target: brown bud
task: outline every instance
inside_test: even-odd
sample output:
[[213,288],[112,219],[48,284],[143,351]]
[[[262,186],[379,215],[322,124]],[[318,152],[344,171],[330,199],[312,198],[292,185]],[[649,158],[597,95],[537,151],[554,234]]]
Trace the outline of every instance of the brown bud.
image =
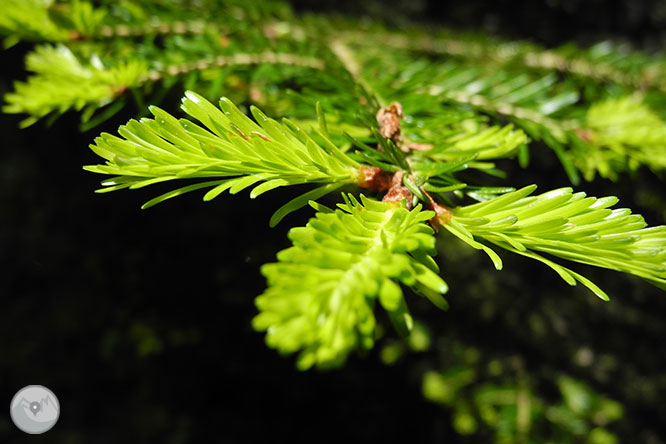
[[412,192],[407,188],[401,185],[397,185],[390,188],[382,200],[384,202],[401,202],[403,198],[406,200],[406,205],[407,209],[411,209],[413,196]]
[[584,128],[579,128],[574,131],[577,137],[583,141],[588,142],[592,141],[595,137],[595,133],[592,130]]
[[361,166],[359,171],[358,186],[361,188],[369,189],[373,191],[387,191],[391,186],[391,174],[376,167],[371,167]]
[[379,110],[376,116],[377,121],[380,127],[379,131],[381,135],[393,141],[396,145],[399,143],[401,135],[401,127],[400,118],[404,118],[402,107],[399,103],[395,102],[388,106]]
[[83,40],[84,36],[80,33],[79,32],[74,30],[70,30],[68,33],[69,35],[69,39],[75,41]]
[[125,85],[121,85],[115,86],[117,85],[111,85],[110,87],[112,96],[115,98],[127,91],[127,86]]

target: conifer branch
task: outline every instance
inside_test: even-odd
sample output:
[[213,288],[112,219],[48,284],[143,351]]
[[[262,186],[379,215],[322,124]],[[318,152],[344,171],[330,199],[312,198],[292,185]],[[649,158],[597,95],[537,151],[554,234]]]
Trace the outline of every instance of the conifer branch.
[[[666,170],[666,123],[653,111],[647,106],[639,95],[608,99],[594,104],[586,112],[584,125],[576,133],[579,138],[571,138],[574,145],[571,151],[574,161],[579,169],[584,173],[587,180],[591,180],[597,172],[602,176],[616,180],[618,171],[635,170],[641,165],[646,165],[655,172]],[[589,145],[595,145],[597,149],[591,149]],[[577,141],[583,138],[583,143]]]
[[53,4],[53,0],[4,0],[2,6],[2,12],[0,15],[0,35],[5,35],[5,46],[9,47],[21,40],[58,42],[70,39],[70,33],[56,25],[51,19],[48,13],[48,8]]
[[373,311],[376,300],[387,311],[396,328],[405,335],[410,331],[413,323],[399,284],[410,286],[441,308],[446,308],[446,302],[441,295],[447,291],[447,285],[437,274],[438,269],[431,256],[435,253],[432,229],[424,223],[435,214],[421,209],[420,205],[410,211],[398,205],[373,201],[362,196],[360,203],[351,195],[343,195],[346,203],[334,211],[319,205],[315,206],[320,210],[307,226],[292,229],[289,234],[294,246],[279,253],[277,263],[264,265],[261,270],[268,282],[268,289],[255,300],[260,312],[253,321],[254,328],[267,332],[266,343],[284,353],[300,352],[297,367],[305,369],[315,366],[326,368],[342,365],[350,352],[357,348],[368,349],[373,347],[376,323]]
[[65,46],[39,46],[36,51],[28,55],[26,63],[27,68],[34,73],[26,82],[15,82],[15,91],[4,96],[7,103],[2,109],[7,113],[26,113],[31,116],[22,122],[22,126],[29,126],[39,119],[52,113],[61,114],[71,109],[78,110],[86,109],[82,120],[86,121],[96,110],[107,105],[128,89],[193,72],[229,66],[240,66],[274,64],[280,64],[311,69],[323,70],[326,66],[321,59],[295,54],[266,52],[255,54],[236,53],[228,56],[222,55],[177,65],[167,65],[160,69],[149,69],[143,60],[135,60],[106,68],[98,57],[92,57],[88,63],[83,63]]
[[287,53],[283,53],[263,52],[258,54],[244,53],[236,53],[228,56],[220,55],[213,58],[209,58],[178,65],[173,65],[167,66],[160,70],[150,70],[138,79],[142,82],[154,82],[159,81],[164,78],[187,74],[194,71],[198,71],[229,66],[259,65],[270,64],[280,64],[321,70],[325,69],[325,63],[321,60],[313,57],[301,56],[297,54]]
[[478,238],[513,252],[541,261],[552,268],[570,285],[580,282],[606,301],[608,296],[588,279],[536,253],[540,252],[572,261],[629,273],[663,286],[666,282],[666,226],[648,227],[641,215],[632,215],[629,209],[608,209],[619,200],[614,197],[597,198],[587,197],[584,192],[573,193],[571,188],[558,189],[536,196],[529,196],[537,187],[533,185],[477,204],[456,208],[452,216],[442,223],[444,228],[475,248],[484,250],[492,259],[497,269],[502,269],[501,259],[492,249],[476,240]]
[[[480,61],[487,64],[494,64],[520,66],[542,71],[557,71],[597,82],[609,82],[640,90],[651,88],[666,94],[666,63],[661,59],[615,47],[609,42],[602,42],[587,49],[580,49],[567,45],[550,51],[533,43],[513,41],[503,41],[476,34],[462,34],[439,29],[432,33],[424,34],[421,30],[409,29],[401,34],[382,32],[374,36],[388,46],[404,50],[452,56]],[[341,36],[344,40],[362,44],[369,44],[376,40],[355,31],[345,31]]]
[[137,188],[160,182],[182,179],[215,179],[183,187],[149,201],[142,208],[147,208],[166,199],[200,188],[213,188],[203,197],[207,202],[228,189],[232,194],[261,182],[253,188],[250,197],[254,198],[267,191],[282,186],[309,183],[355,183],[359,181],[359,164],[347,156],[323,134],[317,133],[322,145],[288,120],[281,124],[268,118],[258,109],[252,107],[252,113],[258,124],[246,117],[226,97],[220,100],[220,110],[195,93],[189,91],[183,99],[182,109],[189,115],[203,123],[202,127],[189,120],[176,118],[156,107],[149,108],[155,119],[132,120],[118,131],[123,138],[103,133],[90,148],[107,161],[105,165],[91,165],[84,168],[89,171],[117,176],[102,183],[106,188],[99,191],[110,191],[125,188]]
[[154,20],[136,25],[118,24],[101,26],[98,31],[91,35],[83,35],[78,39],[98,39],[121,38],[130,38],[153,35],[177,35],[200,34],[204,33],[207,29],[212,27],[217,29],[219,26],[213,23],[200,20],[180,21],[166,22],[158,20]]
[[[494,160],[516,156],[526,166],[528,137],[542,141],[556,152],[574,183],[579,170],[590,181],[596,174],[615,179],[619,173],[646,165],[655,171],[666,169],[666,140],[664,60],[639,54],[628,56],[601,46],[584,50],[561,48],[546,52],[534,45],[447,34],[429,37],[411,30],[371,30],[355,35],[343,26],[323,26],[315,19],[278,19],[272,4],[225,0],[224,5],[238,9],[205,22],[194,19],[218,3],[196,2],[181,11],[179,3],[139,2],[136,7],[90,2],[55,3],[49,0],[8,0],[8,12],[0,18],[0,32],[11,43],[21,39],[64,43],[58,46],[39,45],[27,58],[27,68],[35,74],[6,95],[5,112],[30,114],[25,124],[72,109],[82,110],[84,122],[102,107],[121,109],[128,88],[140,105],[147,94],[174,79],[197,87],[210,82],[209,96],[216,97],[222,92],[256,104],[273,89],[269,107],[300,120],[276,122],[251,106],[252,121],[226,97],[216,107],[194,92],[187,92],[181,106],[190,119],[179,119],[155,106],[149,108],[153,117],[130,121],[114,135],[102,133],[91,147],[104,161],[85,170],[112,176],[102,182],[102,192],[179,180],[178,187],[147,202],[143,209],[193,190],[208,189],[203,200],[251,188],[250,197],[287,185],[317,184],[278,209],[269,222],[272,227],[291,212],[309,204],[318,211],[306,226],[289,231],[294,246],[278,254],[278,261],[262,268],[269,287],[258,299],[254,327],[265,332],[268,344],[284,353],[300,352],[299,368],[340,366],[352,350],[370,348],[374,342],[374,304],[377,299],[401,334],[409,333],[412,322],[399,284],[406,285],[444,309],[447,288],[434,261],[435,229],[442,228],[489,255],[498,270],[503,264],[494,246],[540,261],[555,270],[570,286],[580,282],[604,300],[609,297],[587,278],[555,262],[551,257],[631,273],[666,289],[666,226],[648,227],[642,217],[624,209],[611,209],[617,198],[593,198],[566,188],[531,197],[535,186],[519,189],[478,185],[469,168],[503,177]],[[344,204],[334,211],[314,201],[350,183],[378,195],[383,201],[343,194]],[[468,195],[480,203],[455,208],[454,200]],[[258,83],[271,86],[244,97]],[[452,56],[439,61],[422,54]],[[617,83],[609,93],[601,82]],[[334,117],[327,122],[323,108]]]
[[[587,180],[592,180],[596,173],[615,180],[621,172],[633,170],[643,164],[656,171],[663,170],[666,159],[666,124],[638,95],[601,99],[588,105],[579,105],[580,95],[573,84],[565,82],[558,83],[555,75],[537,76],[505,69],[464,65],[450,61],[438,64],[427,61],[403,61],[414,67],[406,70],[384,61],[380,55],[366,50],[363,68],[369,77],[378,78],[379,91],[392,91],[397,94],[420,98],[428,107],[431,102],[424,97],[432,97],[448,103],[469,106],[488,115],[505,117],[527,132],[532,139],[540,140],[554,150],[574,184],[578,182],[578,170],[582,172]],[[600,124],[605,130],[596,129]],[[613,129],[607,124],[612,121]]]
[[428,91],[430,95],[443,98],[448,101],[467,105],[471,105],[487,113],[500,115],[514,119],[525,120],[536,124],[545,128],[559,141],[563,143],[567,141],[567,136],[565,132],[579,129],[580,125],[574,120],[562,121],[558,121],[532,109],[519,107],[506,103],[497,103],[486,97],[479,95],[470,95],[463,91],[450,90],[445,92],[443,88],[436,86],[431,86]]
[[3,5],[3,13],[0,17],[0,33],[8,36],[7,47],[21,40],[37,42],[72,42],[109,39],[114,38],[131,38],[155,35],[194,35],[201,34],[211,29],[221,32],[230,31],[223,24],[242,23],[249,19],[248,15],[262,15],[261,19],[268,23],[276,20],[270,2],[256,1],[251,5],[240,6],[231,1],[223,1],[215,6],[225,10],[230,14],[218,21],[205,21],[195,8],[180,9],[175,16],[170,8],[179,8],[178,3],[160,5],[150,1],[141,1],[133,2],[131,7],[105,2],[95,4],[86,0],[79,0],[66,2],[55,0],[4,0]]
[[61,114],[71,109],[79,111],[85,109],[84,115],[90,116],[95,110],[108,104],[128,88],[138,85],[147,68],[143,61],[135,61],[120,63],[113,67],[105,67],[97,57],[92,57],[88,63],[81,63],[78,59],[66,46],[41,46],[27,56],[26,67],[35,74],[25,82],[14,82],[15,91],[5,95],[6,104],[2,110],[7,113],[27,113],[30,117],[22,121],[22,126],[29,126],[41,118],[52,113]]

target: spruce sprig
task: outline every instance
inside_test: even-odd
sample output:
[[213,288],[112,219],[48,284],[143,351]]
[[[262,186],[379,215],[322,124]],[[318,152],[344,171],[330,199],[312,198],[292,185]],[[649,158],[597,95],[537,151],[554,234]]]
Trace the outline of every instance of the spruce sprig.
[[[597,174],[616,181],[620,172],[632,171],[644,164],[655,171],[663,171],[666,164],[666,123],[656,111],[662,108],[663,96],[656,92],[647,93],[618,89],[610,90],[592,86],[575,78],[560,79],[553,73],[518,69],[514,66],[477,65],[467,60],[448,60],[434,62],[425,57],[409,53],[394,53],[389,61],[376,48],[368,49],[361,45],[359,59],[364,61],[362,72],[384,94],[390,93],[398,97],[410,97],[410,102],[425,109],[432,106],[432,98],[454,107],[473,108],[476,112],[507,119],[526,132],[532,140],[541,141],[554,150],[573,184],[579,183],[579,171],[590,181]],[[520,159],[523,166],[527,165],[527,150],[522,150]]]
[[422,211],[421,204],[410,211],[398,204],[378,202],[361,195],[360,202],[352,195],[343,195],[345,203],[332,210],[318,204],[314,205],[320,212],[303,227],[293,228],[288,234],[294,245],[279,253],[277,263],[264,265],[261,270],[268,282],[268,289],[255,300],[260,312],[252,322],[256,329],[267,332],[266,338],[267,344],[287,354],[299,351],[298,368],[339,366],[344,362],[349,352],[357,348],[370,349],[374,343],[376,321],[373,311],[376,300],[386,310],[398,331],[407,334],[411,329],[413,322],[406,305],[400,283],[427,297],[440,308],[448,307],[442,296],[447,290],[447,285],[437,273],[438,268],[432,257],[435,253],[435,240],[432,229],[424,223],[435,215],[432,211]]
[[29,77],[27,82],[14,82],[15,91],[5,94],[6,105],[2,108],[5,113],[26,113],[31,116],[21,122],[21,126],[25,127],[33,124],[41,118],[53,113],[57,116],[71,109],[79,111],[84,110],[82,120],[89,118],[95,110],[109,104],[127,89],[139,83],[141,77],[148,69],[142,61],[136,60],[110,67],[105,66],[100,59],[94,56],[86,63],[81,62],[66,46],[60,45],[56,46],[42,45],[27,56],[26,68],[36,74]]
[[[384,44],[394,48],[429,54],[439,54],[493,66],[519,66],[539,72],[554,70],[577,77],[582,82],[592,83],[599,82],[610,82],[631,88],[642,89],[652,89],[666,93],[666,84],[664,80],[666,64],[661,56],[633,50],[625,44],[616,44],[610,41],[602,41],[588,48],[581,48],[569,43],[554,49],[548,49],[527,41],[503,41],[491,36],[478,33],[466,33],[456,32],[446,29],[417,29],[412,27],[404,30],[403,35],[395,34],[383,37]],[[368,45],[372,40],[366,33],[362,39],[357,30],[346,30],[343,35],[343,39]],[[373,32],[383,33],[379,29]]]
[[[406,285],[445,309],[445,285],[432,258],[436,238],[426,221],[436,228],[442,227],[475,248],[485,251],[500,270],[503,263],[490,244],[544,263],[555,270],[570,286],[580,282],[606,301],[608,295],[587,278],[549,259],[546,255],[632,274],[666,288],[666,225],[648,228],[643,218],[627,209],[609,209],[619,200],[615,197],[593,198],[567,187],[532,197],[535,185],[515,191],[511,188],[468,186],[455,176],[476,163],[479,156],[487,158],[506,154],[525,141],[524,135],[509,128],[487,128],[472,136],[456,138],[457,121],[448,137],[454,142],[422,151],[405,152],[372,127],[377,149],[348,135],[348,145],[341,148],[332,141],[323,111],[317,106],[318,128],[306,131],[285,118],[281,124],[251,107],[254,122],[223,97],[218,108],[191,91],[183,99],[182,110],[201,123],[176,118],[156,107],[149,108],[154,117],[134,120],[119,129],[120,137],[102,133],[90,147],[108,162],[85,167],[88,171],[114,175],[101,191],[143,187],[158,182],[182,179],[200,179],[145,203],[144,208],[195,189],[211,188],[203,197],[209,201],[228,189],[232,194],[252,186],[251,199],[275,187],[308,183],[323,184],[278,208],[269,224],[274,225],[288,213],[309,204],[319,211],[306,227],[293,229],[289,235],[295,246],[279,254],[277,263],[263,267],[270,287],[256,302],[261,312],[255,321],[256,328],[267,331],[268,344],[286,353],[301,351],[300,368],[339,366],[353,348],[372,346],[374,322],[371,302],[378,298],[399,330],[406,333],[411,322],[397,282]],[[334,211],[312,201],[348,183],[386,193],[384,203],[361,197],[360,203],[351,195],[343,195],[346,203]],[[440,202],[455,206],[451,192],[460,197],[466,194],[482,202],[450,209]]]
[[[400,285],[406,285],[444,309],[446,287],[434,260],[435,228],[452,233],[475,248],[484,250],[499,269],[503,263],[492,247],[497,246],[548,264],[570,285],[581,282],[604,300],[609,297],[587,278],[551,260],[550,256],[633,274],[666,288],[666,226],[648,228],[642,217],[624,209],[610,210],[617,198],[593,198],[566,188],[531,197],[534,188],[480,187],[463,171],[472,168],[503,177],[494,160],[518,155],[522,165],[527,165],[527,138],[543,141],[555,151],[575,184],[580,170],[588,180],[598,173],[608,178],[645,164],[656,171],[666,168],[666,130],[659,104],[666,103],[660,83],[649,77],[645,91],[636,79],[660,71],[663,64],[656,56],[634,73],[624,60],[606,60],[612,67],[589,72],[576,54],[548,53],[536,60],[529,46],[516,46],[518,65],[505,60],[487,60],[493,49],[432,61],[437,49],[405,47],[388,53],[380,41],[395,42],[410,33],[384,29],[358,45],[336,26],[322,26],[321,20],[282,16],[262,2],[256,9],[239,0],[222,0],[234,13],[223,12],[196,22],[202,11],[219,10],[217,0],[195,2],[181,18],[182,2],[139,2],[135,8],[107,0],[93,5],[85,0],[57,3],[45,0],[10,1],[11,12],[0,18],[0,33],[11,38],[64,43],[58,46],[39,46],[27,57],[28,69],[36,74],[7,94],[5,111],[30,114],[24,124],[71,109],[82,110],[84,122],[103,106],[119,110],[131,93],[140,108],[152,92],[162,93],[178,81],[198,88],[205,84],[208,98],[224,93],[247,102],[263,103],[299,121],[274,121],[252,106],[253,121],[225,97],[217,107],[193,92],[187,92],[181,106],[190,119],[179,119],[155,106],[148,108],[154,117],[131,121],[120,127],[118,136],[102,133],[91,147],[106,163],[84,167],[89,171],[114,176],[104,181],[102,192],[172,181],[189,181],[143,205],[143,209],[193,190],[208,188],[203,200],[251,188],[251,199],[280,186],[307,184],[320,185],[280,207],[269,222],[272,227],[288,213],[309,204],[318,211],[308,225],[290,230],[293,247],[278,254],[278,262],[262,268],[269,287],[257,300],[256,328],[267,332],[268,344],[284,353],[300,352],[299,368],[340,366],[353,349],[371,347],[374,340],[374,302],[378,299],[399,331],[406,334],[412,323]],[[384,195],[385,202],[343,194],[344,204],[333,211],[313,201],[349,183]],[[465,194],[482,202],[452,209]],[[334,115],[328,125],[320,102]],[[553,60],[565,60],[567,66],[546,66]]]
[[186,119],[178,119],[156,107],[149,107],[154,119],[132,120],[118,130],[121,137],[103,133],[90,148],[107,161],[105,165],[91,165],[84,167],[88,171],[117,176],[101,183],[105,186],[100,192],[110,191],[125,188],[138,188],[159,182],[183,179],[208,179],[172,191],[150,200],[141,208],[147,208],[172,197],[201,188],[213,188],[204,195],[205,202],[211,200],[226,190],[235,193],[256,184],[250,194],[251,199],[277,187],[308,183],[335,184],[325,190],[330,191],[345,184],[358,181],[360,164],[346,156],[324,133],[316,132],[320,143],[287,119],[281,124],[267,117],[257,108],[250,108],[257,124],[242,113],[226,98],[220,100],[219,109],[195,93],[187,92],[182,102],[182,109],[190,116],[198,120],[203,126]]
[[35,41],[63,41],[69,39],[70,35],[67,31],[56,24],[51,18],[49,14],[49,9],[54,4],[54,0],[4,0],[2,6],[2,12],[0,15],[0,35],[5,35],[4,46],[7,47],[11,46],[22,40]]
[[[597,174],[613,180],[644,165],[657,172],[666,169],[665,104],[663,73],[666,63],[662,56],[645,54],[603,43],[584,49],[568,45],[551,51],[526,42],[503,42],[484,35],[455,33],[437,28],[426,33],[409,27],[397,30],[374,25],[359,37],[358,24],[352,20],[326,20],[322,17],[297,17],[277,1],[247,4],[233,0],[217,2],[161,2],[141,1],[131,6],[109,2],[30,0],[23,2],[9,0],[6,13],[0,20],[0,33],[12,40],[60,42],[64,47],[38,48],[28,56],[28,69],[36,73],[25,82],[16,82],[15,92],[7,94],[5,112],[27,113],[26,126],[48,115],[55,117],[69,109],[82,110],[82,128],[90,128],[119,111],[132,97],[141,110],[146,102],[156,104],[177,81],[215,99],[222,93],[238,100],[270,105],[282,113],[307,120],[314,118],[293,97],[315,97],[343,124],[352,124],[360,104],[371,109],[376,98],[386,107],[388,98],[402,102],[407,112],[422,127],[405,126],[406,140],[440,146],[451,143],[433,130],[444,113],[485,117],[521,128],[531,139],[545,142],[559,158],[573,185],[580,182],[580,172],[589,181]],[[526,166],[530,157],[525,144],[518,144],[520,165]],[[493,169],[480,152],[473,168]],[[610,131],[595,124],[611,119],[615,128]],[[279,94],[285,87],[297,90],[294,96]],[[216,11],[202,20],[201,11]],[[340,75],[341,64],[351,75]]]
[[[574,148],[571,152],[576,166],[584,173],[586,180],[591,180],[597,171],[601,176],[616,180],[618,176],[617,172],[626,169],[635,170],[642,164],[656,172],[666,170],[666,124],[644,101],[640,94],[609,99],[595,103],[588,110],[585,117],[584,130],[579,133],[586,141],[581,144],[580,139],[572,138]],[[597,145],[595,150],[590,145]]]
[[538,252],[577,262],[628,273],[641,277],[659,286],[666,284],[666,226],[648,227],[642,216],[634,214],[628,208],[610,209],[619,200],[613,196],[601,198],[587,197],[584,192],[573,193],[572,188],[561,188],[536,196],[529,196],[537,187],[532,185],[489,200],[457,208],[444,227],[450,232],[475,248],[484,250],[492,259],[497,269],[502,269],[502,261],[494,250],[474,239],[481,239],[515,253],[541,261],[552,268],[570,285],[580,282],[604,300],[608,300],[606,293],[586,278],[542,256]]

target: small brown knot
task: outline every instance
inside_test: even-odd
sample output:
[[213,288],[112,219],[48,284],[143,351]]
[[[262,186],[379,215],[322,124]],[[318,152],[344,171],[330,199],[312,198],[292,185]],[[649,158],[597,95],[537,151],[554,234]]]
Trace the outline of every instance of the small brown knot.
[[595,134],[592,130],[584,128],[579,128],[574,131],[574,132],[578,138],[585,142],[590,142],[594,140],[595,138]]
[[407,209],[412,209],[412,205],[413,195],[409,189],[402,185],[402,179],[404,175],[404,171],[397,171],[393,176],[391,180],[391,187],[381,201],[386,202],[401,202],[403,198],[406,200],[406,205]]
[[380,109],[375,116],[380,127],[379,131],[382,136],[391,140],[398,146],[401,138],[401,126],[400,119],[404,117],[402,107],[398,102],[394,102],[387,107]]
[[371,167],[361,166],[359,171],[358,186],[361,188],[369,189],[373,191],[387,191],[391,186],[391,174],[377,167]]
[[70,30],[69,32],[68,30],[68,36],[70,40],[77,41],[83,40],[84,38],[83,34],[82,34],[79,32],[74,30]]
[[403,186],[398,186],[390,188],[382,200],[384,202],[401,202],[404,197],[407,209],[412,209],[412,205],[413,195],[411,191],[407,188]]
[[113,99],[119,96],[124,93],[128,89],[126,85],[111,85],[110,88]]

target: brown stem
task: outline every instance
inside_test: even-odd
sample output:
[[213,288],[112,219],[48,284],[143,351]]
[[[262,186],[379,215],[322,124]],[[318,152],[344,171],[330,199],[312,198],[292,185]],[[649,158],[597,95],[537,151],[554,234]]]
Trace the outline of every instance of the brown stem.
[[435,231],[438,231],[439,227],[444,225],[448,223],[451,219],[453,215],[453,210],[449,207],[445,205],[439,203],[435,201],[431,195],[422,187],[420,188],[427,197],[428,196],[430,209],[436,213],[436,216],[430,219],[431,225]]

